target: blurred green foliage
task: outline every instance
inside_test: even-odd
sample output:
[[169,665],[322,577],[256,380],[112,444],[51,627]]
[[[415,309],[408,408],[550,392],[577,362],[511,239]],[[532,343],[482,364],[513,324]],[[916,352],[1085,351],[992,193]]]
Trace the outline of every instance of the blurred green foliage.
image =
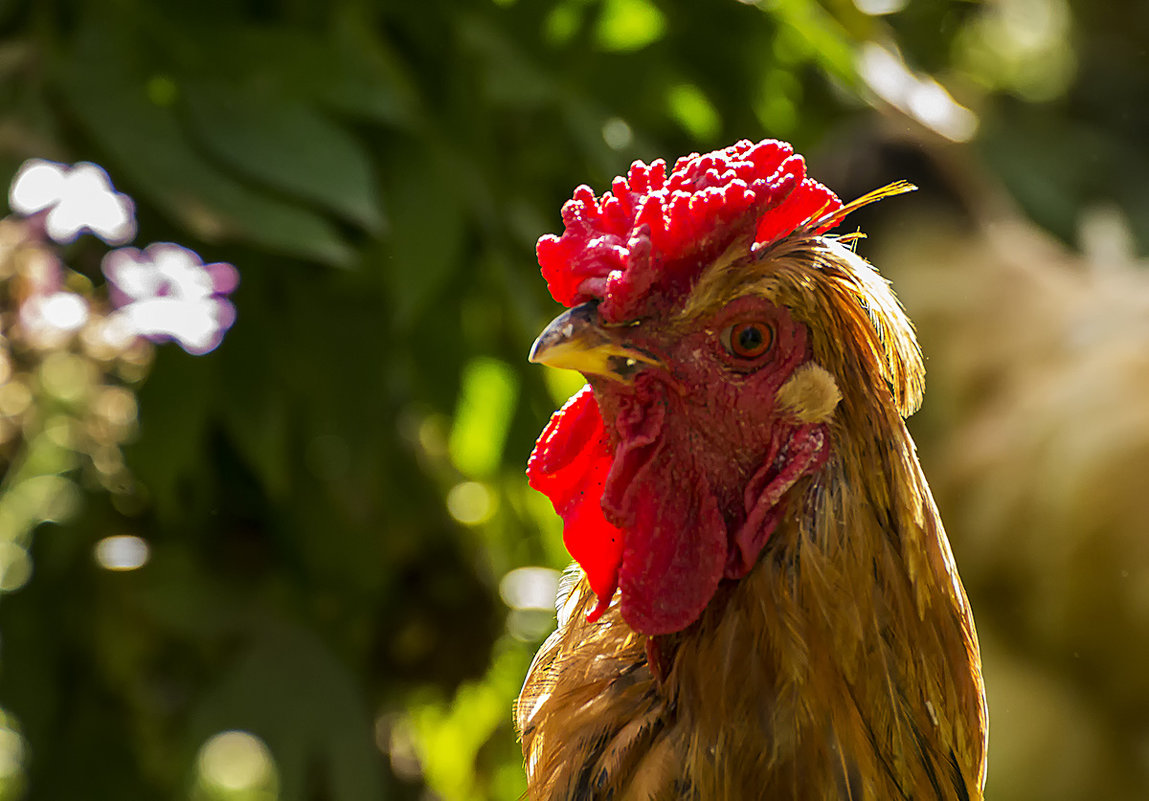
[[[672,157],[743,138],[783,137],[814,157],[847,149],[879,124],[930,138],[929,128],[883,100],[858,58],[867,44],[905,55],[907,75],[935,76],[982,121],[972,151],[1002,177],[1034,218],[1069,240],[1082,202],[1108,198],[1126,206],[1142,243],[1149,239],[1149,165],[1143,148],[1147,127],[1145,50],[1146,6],[1050,0],[912,3],[889,17],[868,15],[846,0],[695,3],[688,0],[428,0],[422,3],[298,0],[4,0],[0,13],[0,176],[30,157],[96,161],[137,201],[142,241],[175,240],[241,269],[237,323],[219,350],[202,359],[164,349],[139,396],[139,433],[125,454],[135,482],[112,492],[88,481],[77,514],[38,529],[31,545],[32,577],[0,602],[0,702],[19,748],[3,797],[141,799],[167,797],[365,800],[386,798],[511,799],[524,789],[509,707],[540,636],[501,602],[497,584],[507,571],[525,564],[561,568],[566,559],[548,502],[528,490],[521,472],[535,435],[575,382],[523,363],[530,341],[554,310],[533,261],[534,240],[559,228],[558,210],[578,182],[602,189],[635,158]],[[91,555],[96,542],[115,533],[139,535],[151,546],[149,563],[124,574],[102,570]],[[68,250],[69,264],[98,279],[95,256],[83,240]],[[1048,36],[1035,45],[1009,38],[1036,12]],[[212,737],[231,729],[252,733],[216,760]]]

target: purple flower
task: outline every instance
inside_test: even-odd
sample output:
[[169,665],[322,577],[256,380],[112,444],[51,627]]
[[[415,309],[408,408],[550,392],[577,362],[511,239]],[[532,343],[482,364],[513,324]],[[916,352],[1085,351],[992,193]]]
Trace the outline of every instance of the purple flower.
[[117,309],[113,316],[129,330],[152,341],[175,340],[186,352],[198,355],[206,353],[217,347],[235,319],[235,307],[225,296],[236,288],[239,279],[238,272],[232,265],[224,263],[204,264],[195,252],[171,243],[156,243],[141,251],[135,248],[122,248],[108,253],[103,260],[102,269],[109,282],[111,298]]
[[9,194],[9,204],[12,210],[25,216],[42,215],[44,230],[50,238],[60,243],[72,242],[85,229],[111,244],[122,244],[132,240],[136,231],[133,201],[124,194],[115,192],[106,172],[97,165],[85,162],[70,166],[39,159],[31,159],[24,163],[13,180]]

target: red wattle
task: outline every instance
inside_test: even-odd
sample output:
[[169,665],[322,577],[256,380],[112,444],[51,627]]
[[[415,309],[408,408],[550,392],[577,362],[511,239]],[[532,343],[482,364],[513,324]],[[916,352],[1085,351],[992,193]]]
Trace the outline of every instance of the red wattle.
[[546,495],[564,522],[564,542],[571,555],[585,571],[589,584],[600,601],[591,619],[602,614],[610,602],[618,585],[624,538],[623,532],[605,519],[600,502],[604,485],[613,460],[613,456],[596,401],[589,387],[585,387],[554,414],[537,442],[528,463],[527,474],[530,486]]
[[694,622],[709,603],[723,575],[727,550],[728,531],[711,487],[689,446],[664,425],[668,408],[662,385],[638,382],[634,396],[620,403],[614,414],[618,440],[601,503],[608,518],[626,531],[619,575],[621,614],[629,626],[641,634],[656,635],[679,631]]
[[723,575],[727,554],[727,529],[713,493],[702,474],[693,464],[672,466],[666,454],[656,453],[628,490],[634,522],[628,527],[619,580],[621,591],[621,612],[628,625],[636,631],[648,635],[660,635],[682,630],[697,620],[713,596]]

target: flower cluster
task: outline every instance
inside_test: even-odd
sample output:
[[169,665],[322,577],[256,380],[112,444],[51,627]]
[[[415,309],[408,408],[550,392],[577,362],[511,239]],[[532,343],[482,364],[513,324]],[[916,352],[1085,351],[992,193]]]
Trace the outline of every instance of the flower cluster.
[[[126,246],[137,234],[133,200],[115,190],[103,168],[85,162],[73,166],[31,159],[17,172],[9,191],[10,216],[0,219],[0,472],[7,477],[0,491],[0,593],[15,590],[28,579],[30,568],[27,550],[31,533],[39,523],[66,519],[80,497],[78,485],[108,490],[117,509],[130,510],[140,497],[122,456],[122,445],[135,433],[137,413],[135,388],[148,374],[157,342],[174,341],[190,354],[205,354],[218,346],[235,319],[235,308],[227,297],[238,286],[238,273],[231,264],[205,263],[196,253],[173,243],[155,243],[140,249]],[[91,248],[62,249],[88,233],[112,247],[102,256],[101,270],[107,282],[93,282],[95,263],[86,264],[84,273],[66,265],[64,254],[83,262],[92,258]]]
[[211,351],[221,342],[223,335],[235,320],[235,308],[227,297],[238,285],[238,273],[232,265],[225,263],[204,264],[194,251],[169,243],[157,243],[144,249],[124,248],[108,253],[101,266],[110,286],[110,296],[118,308],[113,317],[127,328],[152,341],[175,340],[188,352],[197,355]]
[[[196,253],[173,243],[155,243],[143,249],[118,248],[104,257],[103,271],[109,282],[109,297],[115,309],[108,323],[123,335],[143,337],[153,342],[174,341],[190,353],[200,355],[217,347],[235,319],[235,309],[227,297],[238,285],[238,273],[232,265],[221,263],[205,265]],[[10,187],[9,202],[13,211],[24,218],[26,234],[34,239],[38,233],[59,244],[68,244],[87,231],[111,245],[127,244],[135,235],[134,203],[126,195],[115,191],[104,169],[85,162],[72,167],[34,158],[23,165]],[[78,331],[88,319],[87,302],[77,294],[61,291],[58,273],[44,276],[39,292],[30,292],[21,305],[20,316],[26,331],[54,340]]]
[[55,242],[66,243],[74,241],[81,232],[89,231],[110,244],[121,244],[132,240],[136,231],[133,202],[124,194],[115,192],[105,171],[96,165],[83,162],[72,167],[39,159],[31,159],[22,166],[12,183],[9,194],[10,207],[14,212],[29,217],[41,217],[46,234]]

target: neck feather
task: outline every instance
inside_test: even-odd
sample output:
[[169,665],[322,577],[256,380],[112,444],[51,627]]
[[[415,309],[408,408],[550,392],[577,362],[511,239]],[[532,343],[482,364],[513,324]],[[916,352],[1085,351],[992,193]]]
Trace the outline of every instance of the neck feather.
[[[901,417],[877,407],[853,410],[846,405],[834,430],[829,462],[786,500],[791,506],[754,571],[711,605],[700,624],[682,635],[667,683],[681,707],[692,709],[697,749],[710,742],[728,742],[725,752],[744,764],[722,766],[722,758],[702,762],[700,783],[725,797],[742,797],[755,782],[804,782],[823,776],[825,795],[805,789],[798,797],[862,798],[979,798],[984,769],[985,715],[976,639],[969,611],[938,515]],[[762,739],[761,757],[745,765],[749,738]],[[868,424],[849,419],[864,414]]]

